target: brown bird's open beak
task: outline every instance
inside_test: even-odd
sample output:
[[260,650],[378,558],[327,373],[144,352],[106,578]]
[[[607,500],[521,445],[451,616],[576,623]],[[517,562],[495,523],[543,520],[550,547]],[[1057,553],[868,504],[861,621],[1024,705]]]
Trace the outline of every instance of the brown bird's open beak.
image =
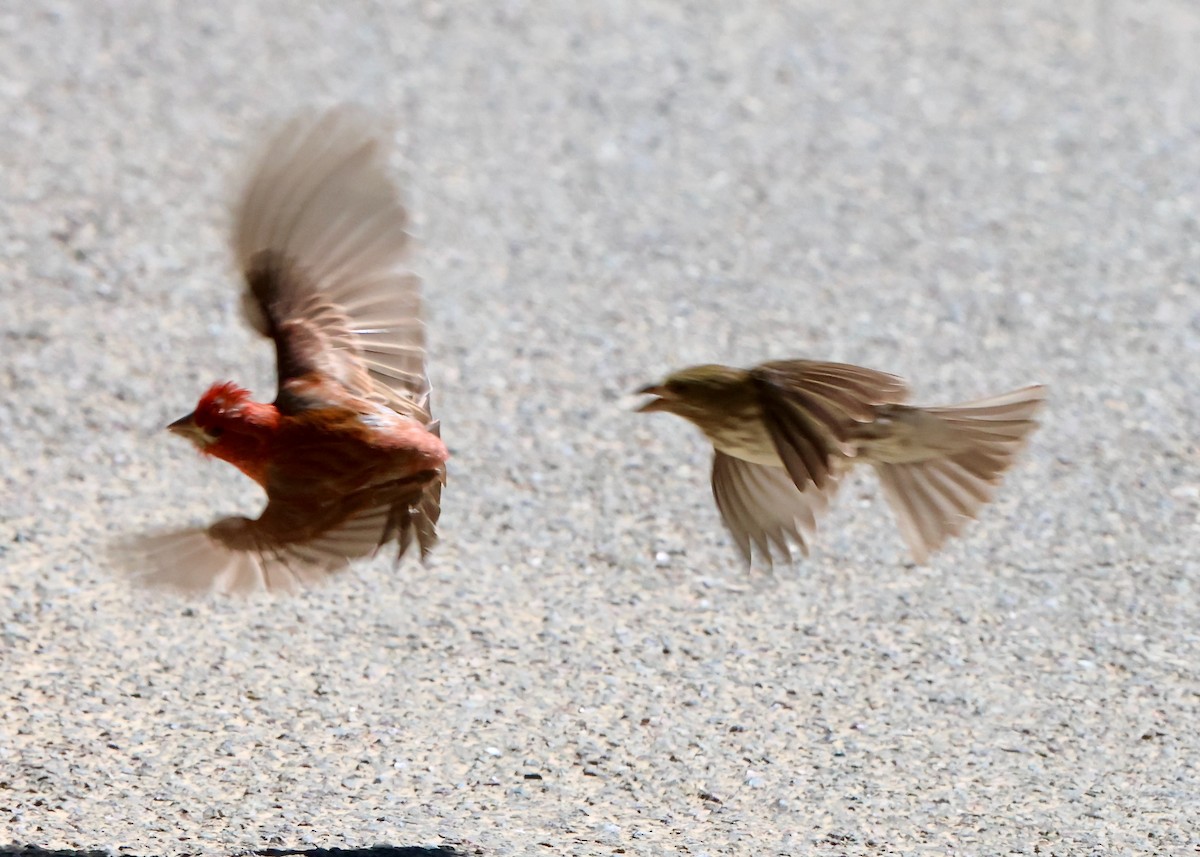
[[166,427],[168,431],[181,436],[187,439],[199,447],[203,448],[213,442],[214,438],[197,425],[194,421],[194,411],[171,423]]
[[637,413],[647,413],[663,411],[667,409],[667,399],[671,397],[664,385],[650,384],[637,391],[638,394],[655,396],[635,409]]

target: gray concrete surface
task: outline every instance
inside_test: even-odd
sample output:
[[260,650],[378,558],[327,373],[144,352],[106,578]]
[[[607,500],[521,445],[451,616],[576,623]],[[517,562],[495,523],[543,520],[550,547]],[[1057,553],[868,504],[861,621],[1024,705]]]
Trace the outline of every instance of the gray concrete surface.
[[[1183,0],[1032,2],[553,3],[5,3],[0,6],[0,387],[0,845],[222,855],[269,847],[442,846],[491,855],[1191,854],[1200,844],[1200,273],[1200,9]],[[103,561],[103,544],[123,533],[258,507],[255,488],[161,432],[211,381],[233,378],[270,391],[270,351],[241,325],[225,233],[235,178],[263,130],[301,105],[359,99],[397,117],[397,151],[423,242],[437,407],[454,453],[440,549],[430,566],[371,564],[301,598],[189,602],[130,589]],[[707,359],[743,364],[787,355],[845,359],[908,376],[921,402],[940,403],[1041,380],[1053,391],[1044,429],[986,517],[925,568],[911,565],[870,477],[848,484],[809,561],[771,575],[743,570],[707,496],[707,450],[684,422],[630,415],[625,393],[671,367]]]

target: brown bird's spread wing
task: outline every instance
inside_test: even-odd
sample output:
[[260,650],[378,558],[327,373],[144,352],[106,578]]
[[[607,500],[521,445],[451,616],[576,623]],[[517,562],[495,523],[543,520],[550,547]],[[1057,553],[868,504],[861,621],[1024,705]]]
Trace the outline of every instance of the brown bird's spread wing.
[[875,409],[881,405],[902,402],[907,398],[907,386],[897,376],[846,364],[796,360],[764,363],[750,372],[759,392],[764,422],[785,468],[796,488],[803,492],[811,485],[823,490],[831,478],[831,459],[835,453],[853,454],[847,443],[853,426],[874,420]]
[[837,487],[836,474],[830,474],[822,490],[810,484],[805,491],[798,490],[787,470],[783,468],[749,462],[717,451],[713,460],[712,487],[718,510],[748,564],[757,556],[770,567],[776,561],[791,562],[793,544],[807,557],[808,541],[815,533],[817,519],[826,508]]
[[401,493],[392,492],[321,532],[319,517],[314,523],[312,510],[270,501],[258,520],[229,516],[206,528],[196,528],[147,536],[119,548],[121,565],[131,569],[140,583],[195,593],[212,591],[227,594],[261,591],[288,592],[317,585],[359,558],[371,555],[392,539],[398,540],[397,560],[416,539],[424,556],[435,540],[440,481],[426,487],[416,480]]
[[385,166],[386,137],[364,110],[343,106],[321,115],[303,115],[288,123],[268,145],[248,183],[236,213],[233,247],[247,283],[243,306],[253,327],[276,342],[280,393],[278,406],[287,413],[306,404],[288,393],[287,382],[313,372],[334,380],[354,395],[373,398],[426,424],[431,420],[418,278],[408,269],[407,213]]

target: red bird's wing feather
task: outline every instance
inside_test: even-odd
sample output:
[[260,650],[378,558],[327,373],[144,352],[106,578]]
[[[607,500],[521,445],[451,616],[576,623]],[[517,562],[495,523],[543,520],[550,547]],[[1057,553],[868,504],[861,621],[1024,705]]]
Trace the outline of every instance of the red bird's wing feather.
[[419,282],[408,266],[410,237],[406,231],[408,216],[385,164],[387,136],[364,110],[344,106],[323,114],[301,116],[288,123],[268,144],[248,182],[235,216],[234,249],[247,283],[243,304],[253,326],[276,343],[279,380],[279,409],[287,414],[309,405],[288,383],[305,375],[334,381],[353,395],[373,398],[426,424],[431,421]]
[[[211,526],[145,536],[118,548],[120,564],[136,571],[132,574],[140,583],[189,592],[249,593],[257,591],[288,592],[317,585],[359,558],[374,554],[382,545],[397,538],[399,558],[416,538],[424,556],[435,540],[440,481],[426,482],[431,473],[372,489],[370,494],[331,506],[325,516],[315,515],[310,504],[271,500],[257,521],[238,516],[221,519]],[[347,503],[353,511],[346,515]]]

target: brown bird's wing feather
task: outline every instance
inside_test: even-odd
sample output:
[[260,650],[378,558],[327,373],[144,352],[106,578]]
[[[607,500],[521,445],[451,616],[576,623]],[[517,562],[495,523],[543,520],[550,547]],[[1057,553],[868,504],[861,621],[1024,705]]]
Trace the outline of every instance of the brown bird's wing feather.
[[418,479],[385,491],[374,489],[369,503],[331,526],[324,526],[340,514],[334,508],[324,521],[303,504],[269,501],[260,518],[227,517],[210,526],[147,536],[118,548],[121,565],[131,569],[140,583],[195,593],[212,591],[227,594],[261,591],[289,592],[318,585],[359,558],[371,555],[394,537],[398,542],[397,560],[416,538],[424,557],[437,535],[428,531],[437,520],[440,481],[427,487]]
[[804,555],[808,555],[808,540],[815,534],[817,519],[824,512],[837,487],[836,474],[830,474],[822,490],[810,484],[805,491],[799,491],[785,468],[753,463],[716,451],[713,462],[712,487],[717,506],[727,527],[748,564],[756,556],[770,567],[778,559],[784,563],[792,560],[791,546],[796,545]]
[[386,136],[364,110],[344,106],[320,115],[303,115],[288,123],[267,146],[248,183],[235,216],[234,249],[247,283],[243,306],[252,325],[276,343],[280,392],[278,405],[285,413],[303,408],[307,402],[289,393],[288,382],[311,373],[334,380],[353,395],[373,398],[426,424],[431,420],[418,278],[409,270],[408,216],[385,165]]
[[876,407],[886,404],[903,402],[909,395],[905,383],[896,376],[852,365],[802,360],[768,362],[750,371],[758,390],[765,424],[785,468],[796,488],[803,492],[811,485],[823,490],[832,477],[832,459],[835,454],[853,454],[847,443],[854,425],[874,420]]

